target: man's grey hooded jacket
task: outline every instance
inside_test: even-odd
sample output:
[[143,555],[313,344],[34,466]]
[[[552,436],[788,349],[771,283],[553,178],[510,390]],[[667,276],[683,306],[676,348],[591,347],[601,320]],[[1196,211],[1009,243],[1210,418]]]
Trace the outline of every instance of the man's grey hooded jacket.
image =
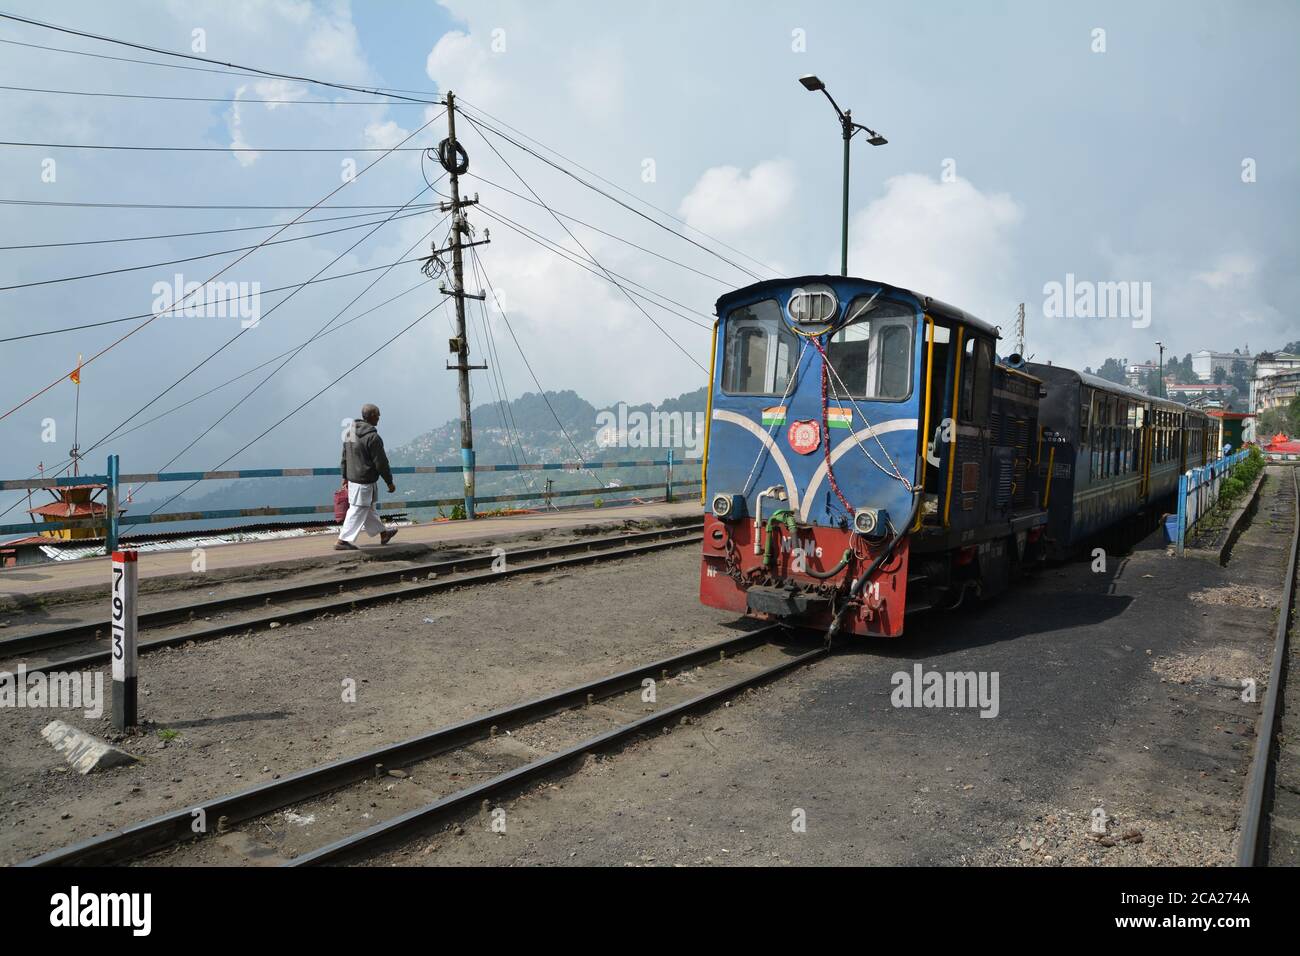
[[374,484],[381,476],[389,486],[394,483],[382,439],[374,426],[360,418],[353,422],[352,435],[343,442],[341,465],[343,478],[351,482],[361,484]]

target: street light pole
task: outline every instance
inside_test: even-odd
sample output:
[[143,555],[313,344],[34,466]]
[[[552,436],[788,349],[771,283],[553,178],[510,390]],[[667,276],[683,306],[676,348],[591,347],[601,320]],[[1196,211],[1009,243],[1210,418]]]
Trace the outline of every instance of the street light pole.
[[1162,341],[1157,341],[1156,344],[1159,350],[1158,383],[1158,388],[1157,397],[1165,397],[1164,393],[1163,372],[1163,355],[1164,345]]
[[841,276],[847,276],[849,196],[850,192],[850,145],[853,133],[851,118],[851,111],[844,113],[841,121],[843,142],[843,178],[841,265]]
[[841,110],[820,79],[813,74],[800,77],[799,82],[809,91],[820,91],[825,95],[835,110],[840,121],[843,141],[843,184],[841,246],[841,276],[847,276],[849,196],[850,166],[850,144],[853,136],[860,130],[868,133],[868,142],[875,147],[887,144],[887,139],[868,127],[853,122],[850,111]]

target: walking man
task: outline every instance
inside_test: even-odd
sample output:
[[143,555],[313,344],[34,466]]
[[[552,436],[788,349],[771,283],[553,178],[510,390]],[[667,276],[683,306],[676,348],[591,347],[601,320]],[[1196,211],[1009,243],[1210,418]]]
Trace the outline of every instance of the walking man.
[[363,529],[369,535],[379,534],[381,545],[385,545],[398,533],[396,529],[386,531],[378,513],[378,481],[382,476],[390,494],[396,491],[382,439],[376,429],[380,418],[380,410],[375,404],[364,404],[361,410],[361,418],[353,422],[344,441],[341,460],[342,476],[347,485],[349,506],[334,550],[357,550],[353,542]]

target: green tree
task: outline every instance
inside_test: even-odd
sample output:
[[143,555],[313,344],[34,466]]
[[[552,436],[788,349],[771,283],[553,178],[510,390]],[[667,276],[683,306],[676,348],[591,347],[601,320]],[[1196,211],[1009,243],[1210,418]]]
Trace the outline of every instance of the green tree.
[[1227,370],[1221,366],[1214,366],[1213,379],[1214,384],[1219,385],[1224,384],[1227,378]]
[[1238,391],[1239,395],[1246,396],[1249,391],[1249,380],[1250,368],[1243,359],[1234,359],[1231,366],[1231,370],[1228,379],[1228,383],[1234,386]]
[[1118,358],[1107,358],[1097,371],[1098,377],[1117,384],[1126,384],[1126,371],[1125,364]]

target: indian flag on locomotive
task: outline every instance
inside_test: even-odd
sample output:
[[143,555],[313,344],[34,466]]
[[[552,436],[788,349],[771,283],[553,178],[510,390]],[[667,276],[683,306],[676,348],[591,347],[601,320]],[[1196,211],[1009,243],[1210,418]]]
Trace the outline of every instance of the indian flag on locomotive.
[[762,414],[762,425],[766,427],[785,425],[787,414],[787,410],[785,406],[777,406],[763,409]]
[[827,423],[829,428],[839,428],[848,429],[852,427],[852,410],[847,408],[828,407],[827,412]]

